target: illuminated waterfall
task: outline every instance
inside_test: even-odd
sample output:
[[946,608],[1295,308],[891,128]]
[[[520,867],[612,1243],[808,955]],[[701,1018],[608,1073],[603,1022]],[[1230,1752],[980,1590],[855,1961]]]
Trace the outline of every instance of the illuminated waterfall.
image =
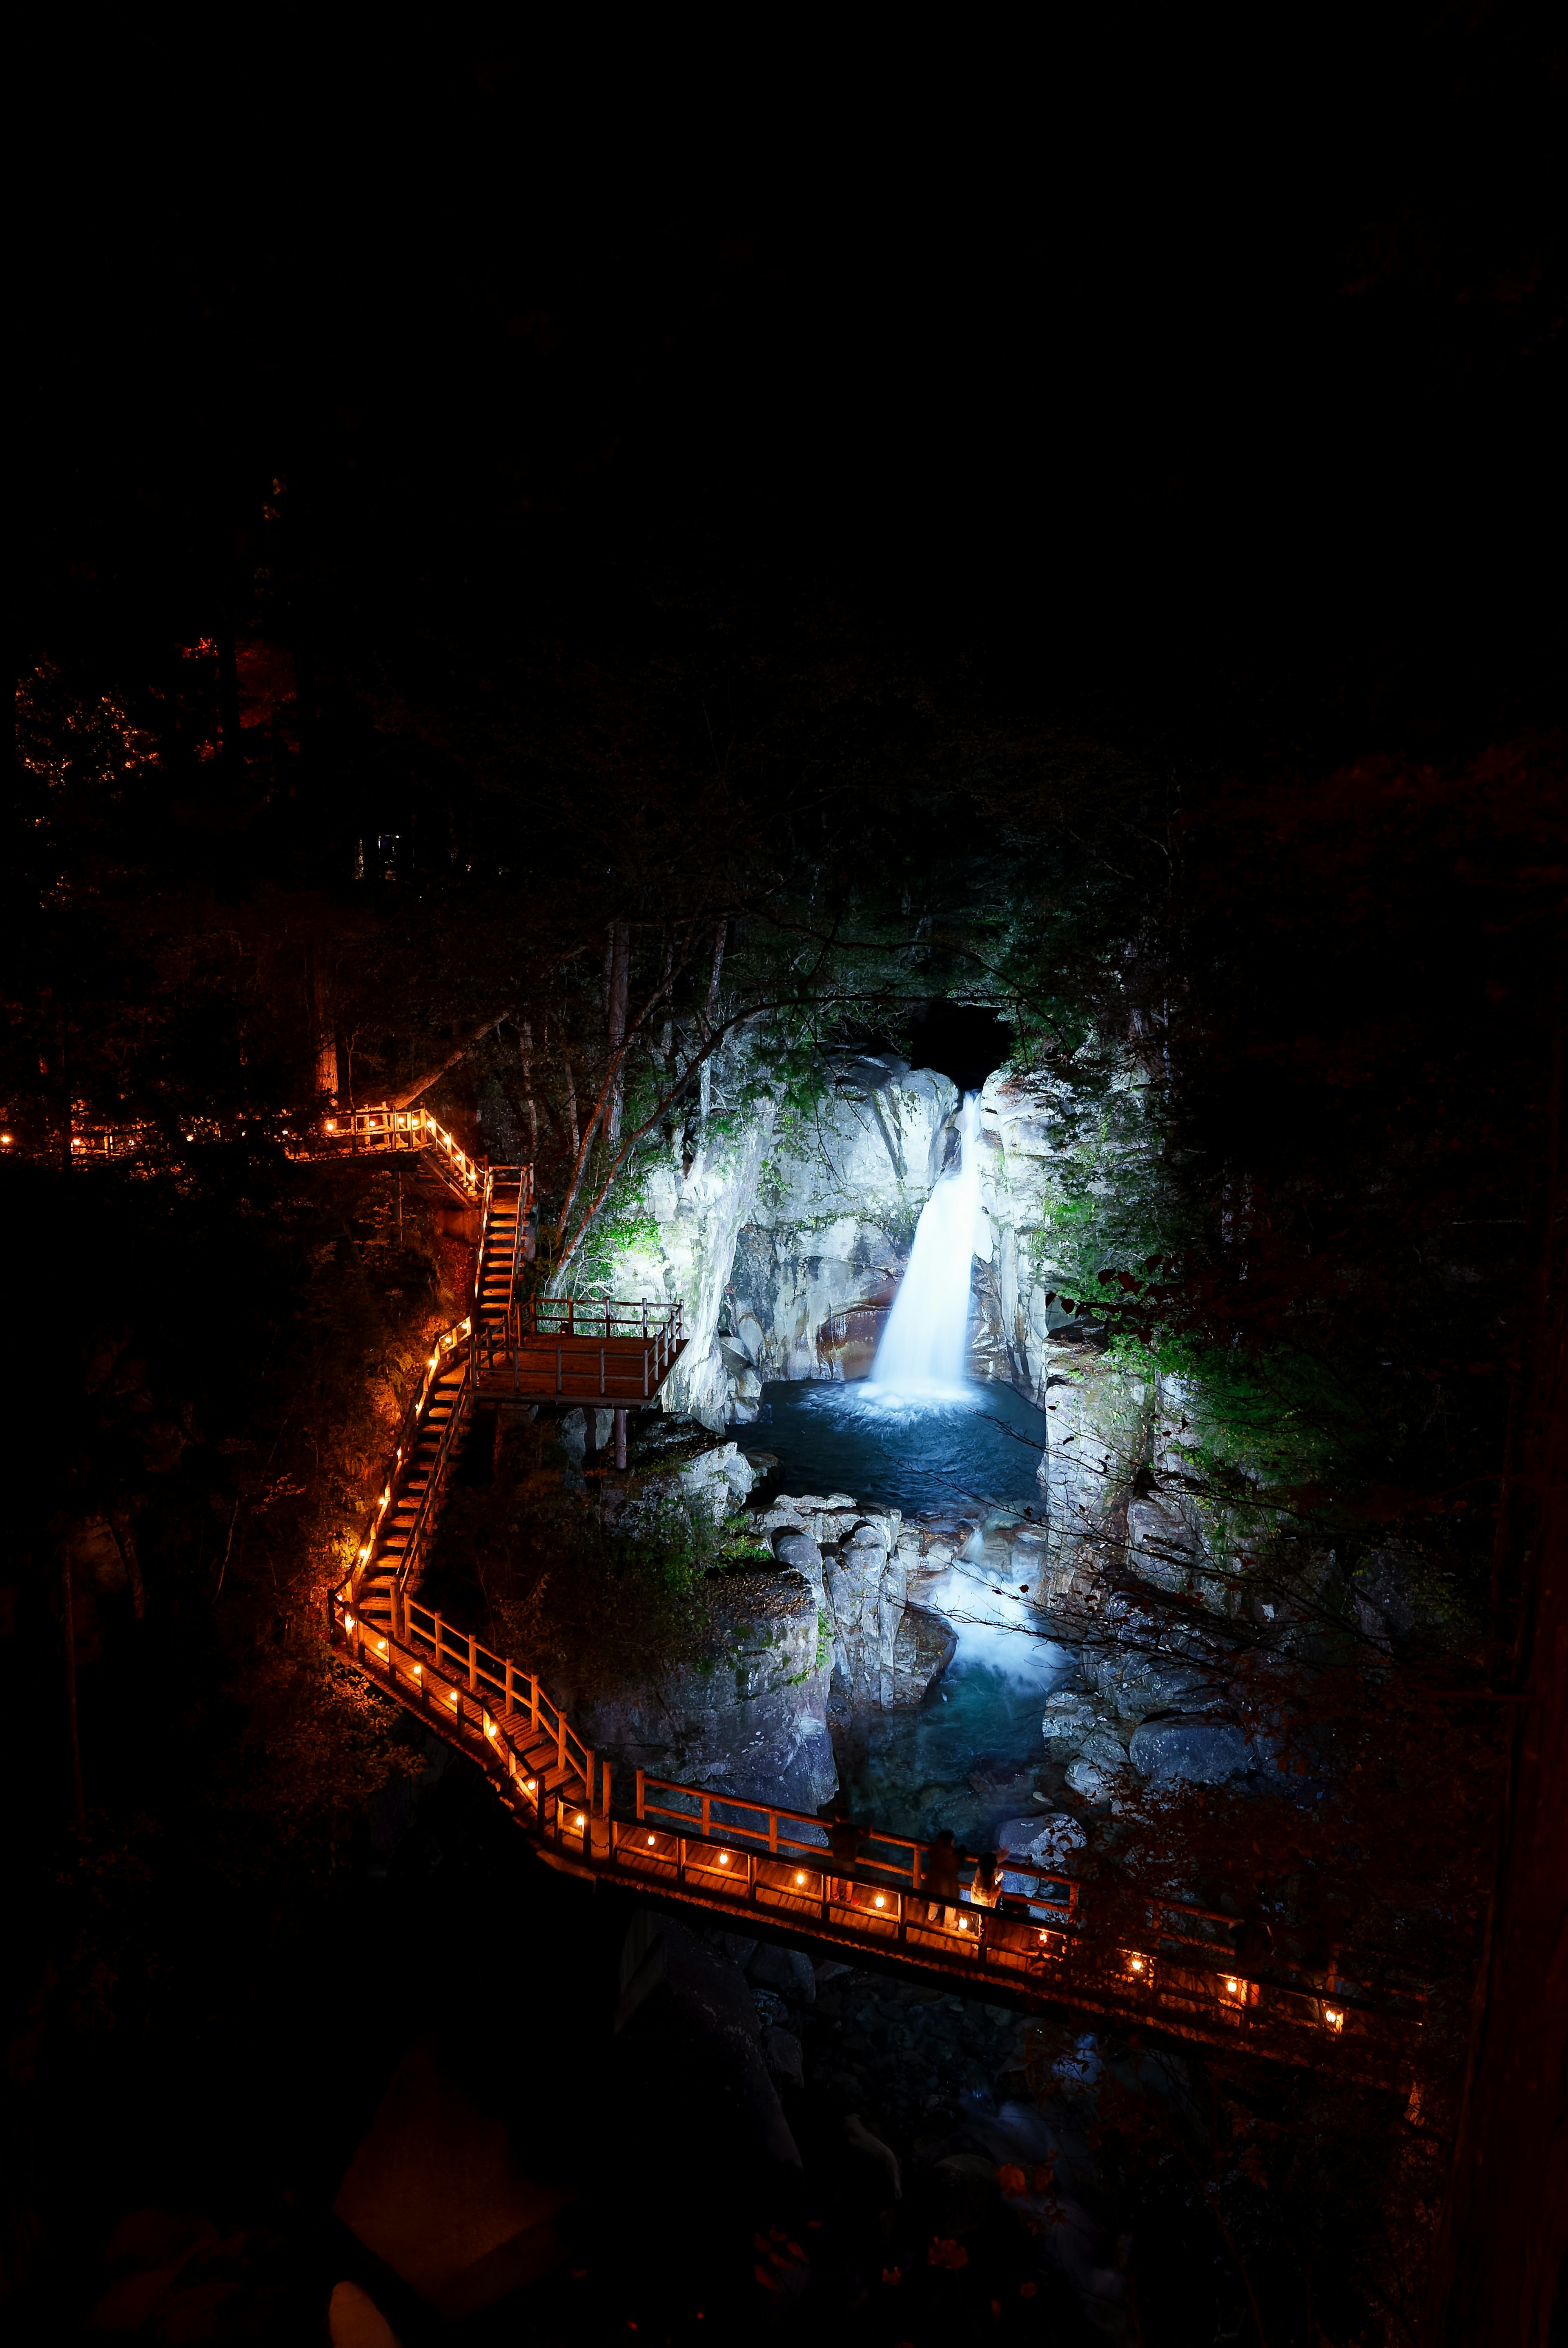
[[954,1401],[968,1398],[967,1363],[971,1307],[971,1270],[979,1211],[980,1097],[973,1092],[965,1097],[959,1115],[960,1158],[958,1167],[937,1183],[920,1215],[907,1267],[890,1311],[866,1392],[891,1399]]

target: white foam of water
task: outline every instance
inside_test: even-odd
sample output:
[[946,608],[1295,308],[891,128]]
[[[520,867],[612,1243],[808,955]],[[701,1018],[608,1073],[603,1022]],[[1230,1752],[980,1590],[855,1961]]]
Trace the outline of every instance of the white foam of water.
[[1071,1661],[1066,1651],[1039,1632],[1039,1619],[1022,1591],[1009,1591],[997,1579],[998,1567],[986,1561],[983,1537],[977,1530],[948,1570],[921,1593],[919,1601],[951,1622],[958,1643],[955,1663],[990,1669],[1016,1686],[1048,1693],[1063,1676]]
[[972,1404],[966,1376],[971,1303],[971,1279],[979,1201],[979,1096],[967,1095],[958,1116],[959,1167],[937,1183],[920,1215],[907,1265],[887,1320],[865,1392],[867,1400],[884,1400],[892,1405]]

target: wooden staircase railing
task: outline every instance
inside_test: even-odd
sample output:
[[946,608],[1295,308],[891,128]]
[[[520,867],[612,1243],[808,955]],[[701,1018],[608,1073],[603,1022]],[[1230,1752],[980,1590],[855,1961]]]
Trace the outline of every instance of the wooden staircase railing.
[[871,1829],[852,1869],[831,1858],[822,1821],[787,1808],[635,1772],[630,1801],[615,1802],[612,1768],[579,1736],[538,1678],[405,1597],[384,1629],[356,1614],[345,1584],[328,1603],[328,1640],[355,1669],[483,1766],[548,1863],[722,1921],[763,1930],[1027,2007],[1056,2009],[1391,2088],[1406,2085],[1425,1999],[1346,1978],[1336,1959],[1325,1979],[1286,1982],[1239,1973],[1224,1942],[1237,1920],[1166,1899],[1147,1901],[1134,1946],[1097,1941],[1085,1888],[1059,1869],[1009,1859],[1003,1869],[1009,1895],[1000,1909],[927,1900],[921,1890],[928,1848],[912,1838]]
[[[302,1159],[377,1153],[435,1151],[447,1179],[471,1203],[482,1202],[487,1161],[477,1159],[464,1149],[452,1133],[426,1108],[397,1109],[383,1103],[357,1110],[328,1112],[288,1141],[290,1154]],[[528,1174],[531,1187],[531,1168],[497,1169]]]

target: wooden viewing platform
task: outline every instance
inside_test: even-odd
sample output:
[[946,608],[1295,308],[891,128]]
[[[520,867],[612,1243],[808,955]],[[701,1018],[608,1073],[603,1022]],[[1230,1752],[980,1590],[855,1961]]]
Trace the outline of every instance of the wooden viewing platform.
[[600,1404],[621,1410],[657,1406],[660,1387],[686,1346],[682,1305],[534,1298],[514,1306],[502,1330],[487,1332],[474,1389],[477,1402],[553,1398]]

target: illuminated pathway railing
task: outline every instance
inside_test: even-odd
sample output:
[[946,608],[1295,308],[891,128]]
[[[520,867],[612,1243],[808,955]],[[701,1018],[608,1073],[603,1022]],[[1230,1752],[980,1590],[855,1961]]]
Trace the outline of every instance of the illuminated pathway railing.
[[476,1406],[532,1393],[648,1402],[684,1344],[680,1308],[515,1297],[531,1193],[531,1168],[493,1168],[472,1159],[425,1110],[369,1109],[331,1121],[321,1152],[440,1148],[446,1179],[481,1210],[480,1243],[470,1311],[434,1344],[348,1576],[326,1604],[329,1642],[365,1678],[482,1765],[543,1857],[556,1869],[632,1889],[643,1897],[1008,2002],[1199,2042],[1389,2086],[1401,2085],[1421,2024],[1422,1999],[1346,1979],[1335,1962],[1324,1977],[1259,1978],[1235,1970],[1234,1919],[1176,1901],[1093,1893],[1059,1870],[1009,1859],[999,1908],[925,1898],[926,1847],[910,1838],[870,1829],[852,1869],[832,1859],[823,1822],[799,1812],[622,1769],[620,1786],[533,1675],[456,1630],[415,1597],[466,1426]]
[[329,1641],[358,1672],[482,1766],[549,1864],[727,1922],[739,1922],[1019,2005],[1074,2013],[1390,2087],[1406,2085],[1424,2001],[1331,1975],[1299,1988],[1240,1973],[1224,1942],[1237,1920],[1165,1900],[1140,1903],[1140,1922],[1112,1945],[1095,1936],[1092,1896],[1061,1871],[1009,1859],[1003,1878],[1010,1891],[1000,1909],[929,1901],[920,1892],[928,1848],[909,1838],[870,1829],[852,1869],[833,1859],[819,1819],[782,1807],[623,1770],[618,1802],[611,1766],[587,1746],[534,1676],[403,1594],[379,1623],[357,1612],[347,1582],[328,1603]]
[[302,1133],[288,1137],[289,1155],[304,1159],[367,1154],[435,1151],[448,1180],[473,1203],[481,1202],[487,1165],[464,1150],[451,1132],[423,1107],[401,1110],[382,1104],[359,1110],[329,1112]]

